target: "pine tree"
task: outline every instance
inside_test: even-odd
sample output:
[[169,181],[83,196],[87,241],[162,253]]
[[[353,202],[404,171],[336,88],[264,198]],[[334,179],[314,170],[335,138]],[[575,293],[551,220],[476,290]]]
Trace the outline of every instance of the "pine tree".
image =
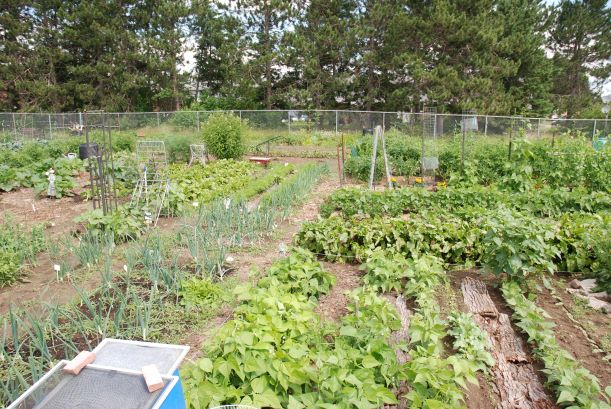
[[266,109],[272,109],[274,102],[274,87],[283,75],[280,68],[282,64],[279,45],[282,41],[284,31],[293,13],[299,6],[301,2],[293,2],[289,0],[241,0],[237,2],[240,7],[246,22],[246,35],[252,39],[250,43],[250,52],[245,56],[248,61],[245,74],[245,78],[249,79],[257,85],[262,93],[260,97]]
[[21,0],[6,0],[0,10],[0,111],[11,111],[23,108],[20,92],[21,85],[31,75],[29,70],[25,69],[31,56],[31,51],[28,46],[27,39],[31,37],[32,31],[31,21],[26,10],[26,2]]
[[504,89],[505,113],[548,115],[552,112],[551,90],[554,68],[544,49],[546,24],[548,13],[539,0],[499,0],[495,10],[499,17],[503,22],[504,29],[498,45],[498,57],[511,62],[510,70],[502,79]]
[[556,105],[561,112],[566,112],[568,117],[576,116],[592,102],[593,96],[589,86],[589,77],[600,80],[608,79],[611,69],[609,62],[611,56],[611,9],[607,5],[607,0],[562,0],[553,14],[553,21],[550,31],[549,47],[554,51],[553,63],[559,70],[554,82],[554,92],[557,97]]
[[279,87],[283,89],[286,102],[289,107],[324,109],[345,105],[349,98],[348,85],[351,80],[351,61],[353,61],[355,52],[353,11],[356,6],[356,0],[312,0],[302,11],[293,31],[286,34],[283,49],[288,72]]

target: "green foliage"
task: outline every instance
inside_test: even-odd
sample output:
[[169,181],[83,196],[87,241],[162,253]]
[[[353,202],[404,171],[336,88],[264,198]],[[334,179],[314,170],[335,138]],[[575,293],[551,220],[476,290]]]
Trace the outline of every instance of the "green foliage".
[[21,262],[19,254],[3,250],[0,250],[0,287],[10,286],[16,282],[20,278],[21,274]]
[[[399,369],[394,352],[387,342],[390,332],[399,327],[399,321],[391,305],[370,290],[355,291],[351,296],[350,313],[343,319],[340,328],[323,328],[314,312],[314,302],[319,295],[327,291],[330,283],[328,273],[323,272],[312,255],[301,250],[288,259],[275,263],[269,273],[256,287],[242,286],[235,290],[241,305],[236,309],[233,320],[223,327],[217,337],[208,347],[206,357],[185,369],[183,376],[189,407],[206,407],[221,404],[239,403],[275,408],[323,407],[332,403],[340,408],[359,407],[375,409],[385,403],[396,403],[396,398],[389,388],[396,384]],[[312,297],[308,298],[297,288],[303,288]]]
[[399,291],[403,288],[404,282],[408,277],[409,273],[408,269],[410,266],[406,259],[400,254],[390,254],[382,250],[377,249],[372,251],[365,262],[360,268],[367,272],[363,278],[364,284],[371,287],[377,291],[386,292]]
[[[575,359],[569,352],[561,348],[556,339],[554,331],[554,323],[550,321],[551,317],[541,308],[532,301],[525,297],[518,283],[514,281],[507,281],[502,284],[501,290],[507,303],[514,312],[513,317],[517,325],[528,337],[528,341],[533,347],[533,354],[542,361],[545,368],[543,371],[546,375],[548,382],[556,392],[557,398],[557,403],[563,407],[575,408],[579,407],[595,409],[609,409],[609,396],[602,392],[598,379],[579,363]],[[601,395],[605,397],[605,401],[599,400]]]
[[441,260],[430,256],[414,259],[408,271],[409,280],[405,283],[404,294],[408,297],[413,298],[417,306],[416,312],[410,319],[409,333],[410,341],[408,352],[411,358],[405,365],[403,376],[412,387],[406,396],[412,408],[451,407],[463,407],[463,394],[461,388],[466,388],[466,382],[477,384],[476,371],[481,369],[479,362],[471,361],[462,355],[454,355],[444,358],[444,345],[443,340],[446,335],[446,322],[442,319],[435,295],[435,289],[446,279]]
[[260,280],[258,285],[261,287],[269,287],[277,285],[279,283],[285,283],[286,292],[302,294],[314,301],[321,295],[328,293],[335,282],[335,277],[326,272],[313,254],[306,250],[295,248],[288,257],[274,264],[269,270],[266,278]]
[[37,254],[46,249],[46,241],[43,231],[43,226],[35,226],[29,229],[15,223],[8,215],[0,225],[0,287],[8,286],[13,284],[21,277],[26,262],[32,265],[36,265],[36,258]]
[[505,273],[524,277],[536,272],[559,270],[584,273],[598,279],[600,288],[609,288],[609,225],[610,194],[601,192],[587,193],[582,189],[572,191],[544,189],[511,194],[493,189],[478,187],[446,188],[433,193],[422,189],[399,189],[375,192],[351,188],[341,189],[333,193],[321,207],[321,214],[328,219],[305,223],[295,238],[297,243],[332,260],[364,261],[372,251],[379,248],[391,253],[412,255],[430,254],[442,257],[445,262],[456,264],[485,264],[497,274]]
[[329,171],[326,164],[316,164],[312,163],[297,168],[294,174],[284,180],[276,187],[267,191],[261,195],[258,206],[254,207],[244,200],[244,194],[236,192],[231,200],[219,199],[200,207],[197,216],[189,222],[189,226],[182,235],[197,269],[206,272],[216,273],[222,277],[225,271],[224,266],[226,253],[233,247],[237,247],[256,242],[267,236],[275,229],[279,222],[285,219],[290,214],[296,203],[300,203],[320,178]]
[[85,226],[86,230],[94,234],[104,234],[109,233],[113,235],[116,243],[134,240],[141,236],[145,228],[145,224],[144,215],[138,210],[125,205],[119,207],[110,214],[104,215],[102,209],[97,209],[89,211],[75,218],[75,223],[81,223]]
[[252,180],[257,168],[255,164],[244,161],[235,161],[230,159],[214,161],[206,165],[196,164],[189,166],[185,164],[174,164],[169,166],[169,176],[173,186],[173,190],[170,196],[171,207],[179,211],[195,202],[202,205],[220,197],[227,197],[232,193],[248,186]]
[[494,273],[498,275],[505,273],[511,278],[527,278],[530,274],[544,271],[552,274],[555,269],[553,259],[562,255],[557,247],[550,243],[555,237],[555,224],[546,221],[523,217],[506,210],[502,209],[487,220],[485,226],[486,232],[483,238],[483,263]]
[[190,159],[190,145],[197,143],[197,138],[193,136],[181,135],[170,135],[169,137],[163,138],[167,154],[168,160],[171,163],[188,163]]
[[234,115],[221,113],[211,115],[203,126],[202,136],[208,151],[214,156],[219,159],[239,159],[245,153],[245,147],[243,139],[244,130],[240,119]]
[[546,188],[524,192],[505,192],[491,187],[469,186],[467,187],[448,187],[434,192],[419,188],[402,188],[390,190],[373,191],[359,188],[346,188],[335,190],[325,201],[320,209],[322,217],[328,217],[335,211],[344,216],[363,215],[378,215],[399,216],[405,213],[415,213],[426,211],[450,212],[459,214],[470,208],[479,207],[492,211],[501,204],[508,208],[528,213],[538,217],[557,216],[565,212],[583,212],[592,213],[611,208],[611,195],[603,192],[588,192],[583,189],[570,190]]
[[279,164],[274,166],[268,171],[257,177],[254,181],[250,181],[245,187],[236,192],[235,196],[240,200],[248,199],[259,194],[263,193],[273,186],[278,184],[286,177],[296,171],[295,166],[288,164]]
[[[386,137],[386,146],[388,159],[391,166],[391,173],[395,176],[411,176],[419,173],[420,169],[420,156],[421,152],[416,148],[415,140],[406,138],[404,134],[396,133],[390,131]],[[373,148],[373,136],[367,136],[364,140],[358,141],[354,149],[358,156],[352,156],[345,162],[345,170],[347,174],[359,180],[366,181],[369,179],[371,168],[371,163]],[[384,175],[384,162],[381,150],[381,145],[379,145],[376,163],[374,179],[378,180]]]
[[451,327],[448,332],[454,339],[453,348],[459,352],[463,358],[477,365],[477,369],[487,373],[488,368],[494,367],[494,360],[490,352],[492,346],[486,332],[481,329],[475,321],[471,314],[460,312],[453,312],[448,316],[448,320]]
[[208,279],[201,279],[196,277],[192,277],[189,279],[181,282],[181,288],[178,293],[181,298],[181,304],[182,304],[188,307],[211,308],[217,305],[218,303],[226,298],[225,291],[217,284]]

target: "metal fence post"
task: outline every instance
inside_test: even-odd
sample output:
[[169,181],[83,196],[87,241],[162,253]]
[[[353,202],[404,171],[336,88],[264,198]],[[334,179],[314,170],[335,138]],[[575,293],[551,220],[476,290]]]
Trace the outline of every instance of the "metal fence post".
[[466,128],[466,121],[465,116],[463,113],[462,120],[462,130],[461,151],[461,164],[462,172],[464,172],[464,166],[465,148]]
[[291,119],[290,110],[287,110],[287,116],[288,130],[289,136],[291,132]]
[[156,113],[157,119],[157,123],[159,129],[160,126],[160,121],[159,112]]
[[382,129],[384,130],[386,129],[385,124],[385,112],[383,112],[382,115],[383,115],[382,118]]
[[242,110],[239,110],[239,116],[241,123],[242,121]]
[[592,136],[592,140],[594,140],[596,134],[596,130],[597,122],[595,118],[594,120]]
[[53,137],[52,130],[51,118],[51,114],[49,112],[48,117],[48,119],[50,135],[50,139],[54,138]]
[[196,116],[197,130],[199,134],[200,131],[200,120],[199,111],[196,111]]
[[485,119],[485,128],[484,133],[485,137],[487,137],[488,121],[488,117],[486,114]]
[[14,138],[17,139],[17,130],[15,117],[15,113],[12,113],[13,124]]
[[540,134],[541,122],[541,118],[538,118],[537,135],[538,138],[540,138]]

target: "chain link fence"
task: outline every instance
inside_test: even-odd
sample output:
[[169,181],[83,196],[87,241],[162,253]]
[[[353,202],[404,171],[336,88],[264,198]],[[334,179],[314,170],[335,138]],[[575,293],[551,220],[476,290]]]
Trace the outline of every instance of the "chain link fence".
[[[240,117],[247,130],[246,140],[250,151],[279,156],[334,156],[338,154],[338,145],[349,149],[372,134],[375,126],[382,126],[389,135],[398,135],[416,147],[424,141],[423,121],[425,113],[328,110],[235,110],[231,111],[195,111],[112,113],[0,113],[0,142],[21,142],[29,140],[49,140],[68,137],[81,136],[86,123],[99,122],[102,116],[107,125],[113,127],[114,132],[126,132],[150,139],[186,136],[197,138],[204,127],[209,116],[216,112],[228,112]],[[580,134],[586,138],[594,140],[606,133],[606,119],[560,119],[478,115],[473,113],[458,115],[435,113],[434,139],[442,145],[456,143],[464,154],[468,154],[477,141],[484,139],[510,147],[512,139],[518,136],[534,139],[547,138],[553,145],[555,137]]]

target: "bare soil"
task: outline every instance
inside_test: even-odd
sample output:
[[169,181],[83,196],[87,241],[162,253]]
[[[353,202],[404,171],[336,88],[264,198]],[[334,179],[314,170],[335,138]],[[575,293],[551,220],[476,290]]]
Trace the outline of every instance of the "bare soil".
[[[603,388],[611,384],[611,365],[603,359],[605,352],[599,353],[592,352],[594,348],[590,343],[580,328],[569,318],[566,310],[555,300],[547,289],[542,287],[536,300],[537,305],[544,309],[551,317],[552,321],[556,324],[555,330],[556,338],[561,347],[568,351],[586,368],[598,378]],[[590,337],[599,342],[604,336],[608,336],[611,330],[611,316],[588,308],[577,321],[584,322],[590,322],[587,332]],[[564,290],[560,289],[556,291],[562,299],[562,303],[570,310],[573,300]]]
[[350,298],[346,295],[351,291],[360,286],[362,273],[359,271],[358,266],[346,264],[323,262],[324,268],[329,272],[336,277],[336,282],[329,293],[322,296],[315,310],[323,320],[338,322],[342,317],[348,313],[347,306]]
[[[74,218],[85,212],[91,208],[91,203],[82,199],[80,195],[76,195],[71,197],[63,197],[59,199],[43,197],[36,198],[33,188],[22,188],[17,190],[0,194],[0,213],[8,215],[12,217],[13,221],[27,227],[41,224],[45,224],[47,236],[53,237],[70,232],[75,228]],[[82,175],[77,178],[76,183],[80,186],[86,182],[86,177]],[[4,219],[0,219],[1,224]]]

